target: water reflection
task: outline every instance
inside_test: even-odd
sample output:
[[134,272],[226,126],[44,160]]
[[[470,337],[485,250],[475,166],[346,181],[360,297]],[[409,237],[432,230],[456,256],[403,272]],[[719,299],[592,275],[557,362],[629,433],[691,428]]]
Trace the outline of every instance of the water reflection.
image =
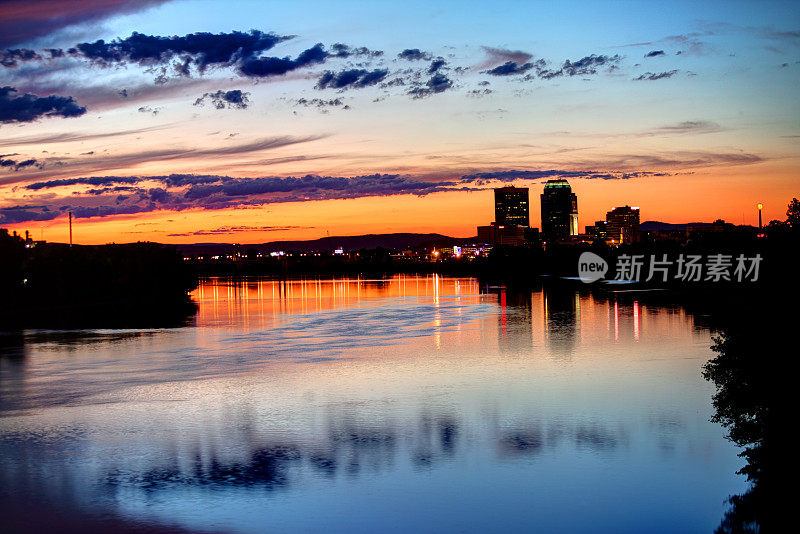
[[736,451],[710,419],[709,388],[698,372],[709,356],[710,336],[684,312],[652,305],[640,296],[588,293],[562,287],[526,289],[484,286],[474,279],[398,276],[382,280],[359,279],[279,281],[251,279],[203,281],[194,294],[199,309],[193,327],[122,331],[23,332],[4,339],[0,369],[0,499],[24,498],[32,502],[64,503],[86,515],[100,511],[155,524],[177,524],[186,529],[252,532],[285,530],[376,531],[526,530],[529,525],[564,531],[644,531],[658,518],[665,531],[710,530],[722,513],[722,498],[736,489]]

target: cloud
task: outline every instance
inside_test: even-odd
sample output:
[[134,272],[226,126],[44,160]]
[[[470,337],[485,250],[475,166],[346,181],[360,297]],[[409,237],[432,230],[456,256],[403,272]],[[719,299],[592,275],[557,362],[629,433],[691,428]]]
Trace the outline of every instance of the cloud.
[[423,60],[427,60],[431,59],[431,55],[429,53],[421,51],[420,49],[415,48],[413,49],[406,49],[398,54],[398,58],[411,61]]
[[0,87],[0,123],[31,122],[43,117],[50,117],[59,116],[67,118],[81,116],[86,112],[86,108],[78,105],[74,98],[53,95],[42,97],[27,93],[20,96],[16,89],[9,86]]
[[485,183],[491,181],[503,181],[507,182],[520,179],[525,180],[544,180],[556,178],[563,178],[600,179],[606,180],[621,179],[627,179],[651,176],[662,176],[665,174],[656,172],[642,171],[633,173],[617,172],[608,172],[591,170],[587,171],[577,171],[549,169],[551,170],[537,170],[533,171],[507,170],[469,174],[462,177],[462,182],[473,183]]
[[522,65],[528,62],[533,58],[532,54],[518,50],[516,51],[500,48],[482,46],[483,51],[487,54],[487,59],[479,65],[479,68],[487,68],[510,62]]
[[126,130],[119,130],[114,132],[102,133],[92,133],[68,132],[57,134],[46,134],[27,136],[3,140],[3,146],[36,145],[51,143],[57,143],[77,141],[83,141],[95,139],[102,139],[119,136],[132,135],[163,129],[166,126],[155,126],[136,129]]
[[622,59],[619,55],[610,56],[604,55],[597,55],[593,54],[572,62],[566,60],[562,66],[563,73],[570,76],[596,74],[598,67],[616,64]]
[[56,218],[63,213],[59,211],[53,211],[47,206],[13,206],[11,207],[0,208],[0,223],[5,224],[13,224],[21,222],[42,221],[48,221]]
[[587,76],[597,74],[598,69],[606,67],[608,71],[615,70],[623,58],[619,55],[609,56],[592,54],[574,61],[567,59],[557,70],[548,68],[546,60],[539,59],[534,62],[521,65],[517,64],[505,64],[498,67],[487,73],[498,75],[509,75],[533,69],[532,73],[525,76],[524,80],[539,79],[548,80],[563,76]]
[[533,67],[532,63],[519,64],[513,61],[509,61],[492,69],[485,71],[486,74],[497,76],[505,76],[523,73],[529,70]]
[[656,154],[632,154],[613,157],[604,161],[604,165],[610,168],[623,169],[658,168],[664,169],[691,168],[719,166],[736,166],[757,164],[766,161],[763,157],[755,154],[742,152],[734,153],[697,151],[679,151],[670,153]]
[[107,186],[120,183],[131,184],[135,184],[142,180],[138,177],[87,177],[85,178],[77,178],[53,180],[42,182],[38,182],[27,185],[25,189],[32,190],[51,189],[49,188],[78,185]]
[[[219,156],[238,156],[318,140],[328,136],[325,134],[301,136],[281,136],[259,139],[248,143],[238,144],[226,144],[222,146],[210,148],[194,148],[182,146],[177,146],[120,154],[96,154],[90,157],[60,158],[56,167],[52,167],[47,173],[48,177],[63,176],[71,177],[80,172],[106,172],[110,170],[124,168],[147,162],[170,161],[195,158],[199,156],[213,156],[212,160],[220,164],[226,160]],[[42,170],[32,172],[21,172],[14,177],[14,181],[28,180],[33,177],[43,176]]]
[[673,134],[694,133],[712,133],[722,131],[722,129],[719,124],[709,121],[686,121],[675,124],[658,127],[649,133]]
[[8,68],[17,68],[20,62],[24,62],[36,60],[41,60],[42,56],[35,51],[30,49],[9,49],[5,50],[0,50],[0,66]]
[[446,61],[442,58],[438,58],[432,62],[427,71],[428,74],[434,74],[446,65]]
[[134,63],[144,66],[149,66],[167,63],[177,57],[184,61],[179,67],[185,69],[191,64],[195,65],[202,74],[208,67],[230,66],[242,61],[248,61],[254,58],[256,54],[271,49],[278,43],[293,38],[251,29],[248,33],[236,31],[216,34],[201,32],[179,36],[166,37],[149,35],[133,32],[130,37],[107,42],[100,40],[90,43],[81,43],[68,50],[69,55],[86,58],[96,63],[107,66],[122,63]]
[[637,81],[646,80],[653,81],[668,78],[670,78],[676,74],[678,70],[665,71],[667,72],[655,73],[647,72],[633,79]]
[[305,226],[225,226],[213,229],[205,229],[192,232],[178,233],[167,234],[170,237],[182,237],[195,236],[222,235],[235,233],[256,231],[261,232],[267,232],[314,228]]
[[413,88],[408,91],[409,95],[416,99],[425,97],[436,93],[440,93],[445,91],[453,86],[453,83],[445,74],[437,73],[428,80],[424,86],[418,86]]
[[[598,180],[627,180],[671,176],[676,169],[715,166],[748,165],[765,161],[761,156],[745,153],[720,153],[693,151],[672,153],[616,156],[602,163],[607,170],[594,170],[588,165],[596,165],[596,161],[585,163],[586,170],[553,169],[545,170],[511,170],[503,169],[464,175],[459,177],[418,177],[396,174],[376,174],[351,177],[308,175],[303,176],[242,178],[220,175],[175,174],[162,176],[109,176],[74,178],[29,184],[25,189],[33,191],[49,190],[30,205],[18,205],[0,208],[0,225],[29,221],[49,220],[72,211],[75,217],[99,217],[164,210],[243,208],[274,203],[311,201],[411,194],[421,196],[439,192],[480,190],[493,183],[517,180],[544,180],[554,178]],[[88,185],[89,191],[70,191],[59,194],[57,187]],[[640,170],[648,167],[661,169],[656,171]]]
[[662,50],[654,50],[645,54],[644,57],[647,58],[653,57],[662,56],[666,55],[664,51]]
[[210,100],[213,106],[217,109],[246,109],[249,104],[249,92],[243,92],[239,89],[227,91],[219,90],[213,93],[206,93],[194,102],[194,106],[202,106],[206,99]]
[[72,2],[32,2],[28,0],[7,0],[0,3],[0,46],[9,46],[47,35],[71,25],[96,21],[115,15],[139,11],[162,3],[166,0],[84,0]]
[[238,70],[240,74],[250,77],[265,77],[282,75],[299,68],[324,62],[329,55],[324,49],[323,44],[318,44],[313,47],[306,50],[299,54],[297,58],[293,60],[288,57],[281,58],[277,57],[268,57],[252,58],[242,61]]
[[[251,206],[280,202],[301,202],[315,200],[339,199],[406,194],[425,195],[441,191],[472,190],[461,180],[441,180],[433,181],[394,174],[374,174],[351,177],[322,176],[241,178],[209,175],[174,175],[164,176],[90,177],[48,181],[27,185],[26,189],[36,191],[66,186],[84,185],[103,186],[105,191],[72,192],[69,196],[51,195],[51,205],[14,206],[0,210],[0,223],[5,224],[36,220],[48,220],[70,211],[78,218],[138,213],[157,210],[212,209]],[[153,187],[152,183],[160,183],[160,187]],[[120,191],[128,194],[118,195]]]
[[349,110],[350,106],[345,104],[341,98],[329,99],[328,100],[316,98],[311,99],[301,98],[293,102],[298,105],[306,107],[315,107],[319,108],[336,107],[341,107],[341,109]]
[[[680,46],[685,49],[679,50],[675,54],[680,55],[686,53],[701,54],[705,53],[707,45],[708,44],[698,38],[715,35],[718,32],[708,29],[700,32],[693,32],[682,34],[672,35],[653,41],[648,41],[633,43],[620,46],[623,47],[651,47],[666,44],[673,46]],[[660,50],[655,50],[652,52],[660,52]],[[651,57],[647,55],[644,57]]]
[[348,58],[352,56],[366,56],[374,58],[382,56],[385,52],[377,50],[371,50],[365,47],[361,47],[353,48],[347,45],[340,43],[334,43],[331,47],[330,57],[343,58]]
[[19,160],[15,160],[7,159],[7,156],[16,155],[12,154],[4,155],[0,154],[0,169],[10,169],[14,171],[30,167],[43,168],[44,164],[35,159]]
[[319,79],[316,88],[321,89],[329,88],[342,89],[350,87],[355,88],[361,88],[377,84],[383,80],[388,74],[388,70],[384,69],[378,69],[370,71],[363,69],[352,69],[334,73],[326,70]]
[[6,224],[39,220],[49,220],[71,211],[78,218],[132,214],[158,210],[215,209],[255,206],[273,203],[310,201],[410,194],[421,196],[444,191],[470,191],[480,189],[491,182],[519,179],[542,180],[555,177],[597,179],[628,179],[664,175],[656,172],[611,172],[552,170],[530,171],[503,170],[446,178],[422,178],[396,174],[376,174],[351,177],[323,176],[239,178],[221,175],[115,176],[74,178],[29,184],[26,189],[32,191],[49,190],[67,186],[88,185],[90,189],[82,191],[70,191],[66,195],[49,192],[34,204],[0,209],[0,223]]
[[669,43],[681,45],[687,49],[685,50],[681,50],[680,53],[691,53],[701,55],[706,52],[707,44],[703,41],[699,39],[699,37],[713,35],[714,32],[708,31],[704,32],[694,32],[683,34],[668,36],[661,40]]

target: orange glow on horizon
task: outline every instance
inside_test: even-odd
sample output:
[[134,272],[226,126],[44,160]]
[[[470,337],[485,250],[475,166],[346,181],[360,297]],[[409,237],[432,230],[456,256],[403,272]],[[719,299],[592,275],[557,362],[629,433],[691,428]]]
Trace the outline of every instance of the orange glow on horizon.
[[[436,233],[463,238],[476,236],[476,226],[489,224],[493,219],[492,189],[488,185],[486,190],[442,192],[423,196],[406,195],[363,197],[354,199],[275,203],[249,207],[206,210],[198,208],[182,211],[157,211],[137,214],[73,219],[74,239],[75,244],[94,244],[151,241],[166,243],[259,243],[282,240],[305,240],[336,236],[409,232],[416,233]],[[703,173],[621,180],[570,179],[573,190],[578,196],[579,230],[604,218],[610,207],[621,203],[641,206],[641,222],[652,220],[677,223],[708,222],[721,218],[735,224],[758,225],[758,211],[752,210],[753,198],[760,198],[766,208],[763,212],[764,222],[785,218],[785,207],[792,198],[797,196],[797,182],[790,164],[770,169],[771,188],[752,178],[758,166],[715,170]],[[18,223],[4,226],[21,234],[28,229],[35,238],[50,242],[69,242],[67,215],[50,221]],[[518,180],[513,185],[530,187],[531,225],[540,226],[539,196],[543,183]]]

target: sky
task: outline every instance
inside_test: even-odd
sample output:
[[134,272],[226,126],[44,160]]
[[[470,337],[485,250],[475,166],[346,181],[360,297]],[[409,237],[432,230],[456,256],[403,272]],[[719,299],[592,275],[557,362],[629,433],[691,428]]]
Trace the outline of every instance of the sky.
[[89,0],[72,2],[7,0],[0,3],[0,226],[54,242],[68,241],[67,213],[73,212],[75,243],[154,241],[169,243],[218,242],[248,243],[391,232],[434,232],[467,238],[493,219],[492,188],[510,184],[530,188],[532,225],[540,226],[539,197],[546,179],[567,178],[578,197],[580,229],[602,219],[613,206],[640,206],[642,219],[678,223],[723,220],[739,224],[757,224],[756,204],[763,203],[765,220],[784,219],[787,202],[800,195],[800,10],[798,2],[476,2],[464,1],[286,2]]

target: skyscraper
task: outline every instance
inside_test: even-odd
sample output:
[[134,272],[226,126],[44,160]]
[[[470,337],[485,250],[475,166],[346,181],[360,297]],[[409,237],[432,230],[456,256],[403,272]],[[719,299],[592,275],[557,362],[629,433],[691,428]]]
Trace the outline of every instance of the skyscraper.
[[607,224],[607,238],[618,244],[630,244],[638,239],[640,220],[639,207],[631,207],[627,205],[623,207],[614,207],[611,211],[607,212],[606,220]]
[[569,183],[564,179],[553,179],[546,182],[541,198],[542,233],[545,241],[550,242],[560,239],[564,239],[573,235],[578,235],[578,220],[577,197],[571,190]]
[[528,188],[509,187],[494,188],[495,200],[495,223],[502,226],[509,225],[514,225],[526,227],[530,227],[529,206],[529,192]]

